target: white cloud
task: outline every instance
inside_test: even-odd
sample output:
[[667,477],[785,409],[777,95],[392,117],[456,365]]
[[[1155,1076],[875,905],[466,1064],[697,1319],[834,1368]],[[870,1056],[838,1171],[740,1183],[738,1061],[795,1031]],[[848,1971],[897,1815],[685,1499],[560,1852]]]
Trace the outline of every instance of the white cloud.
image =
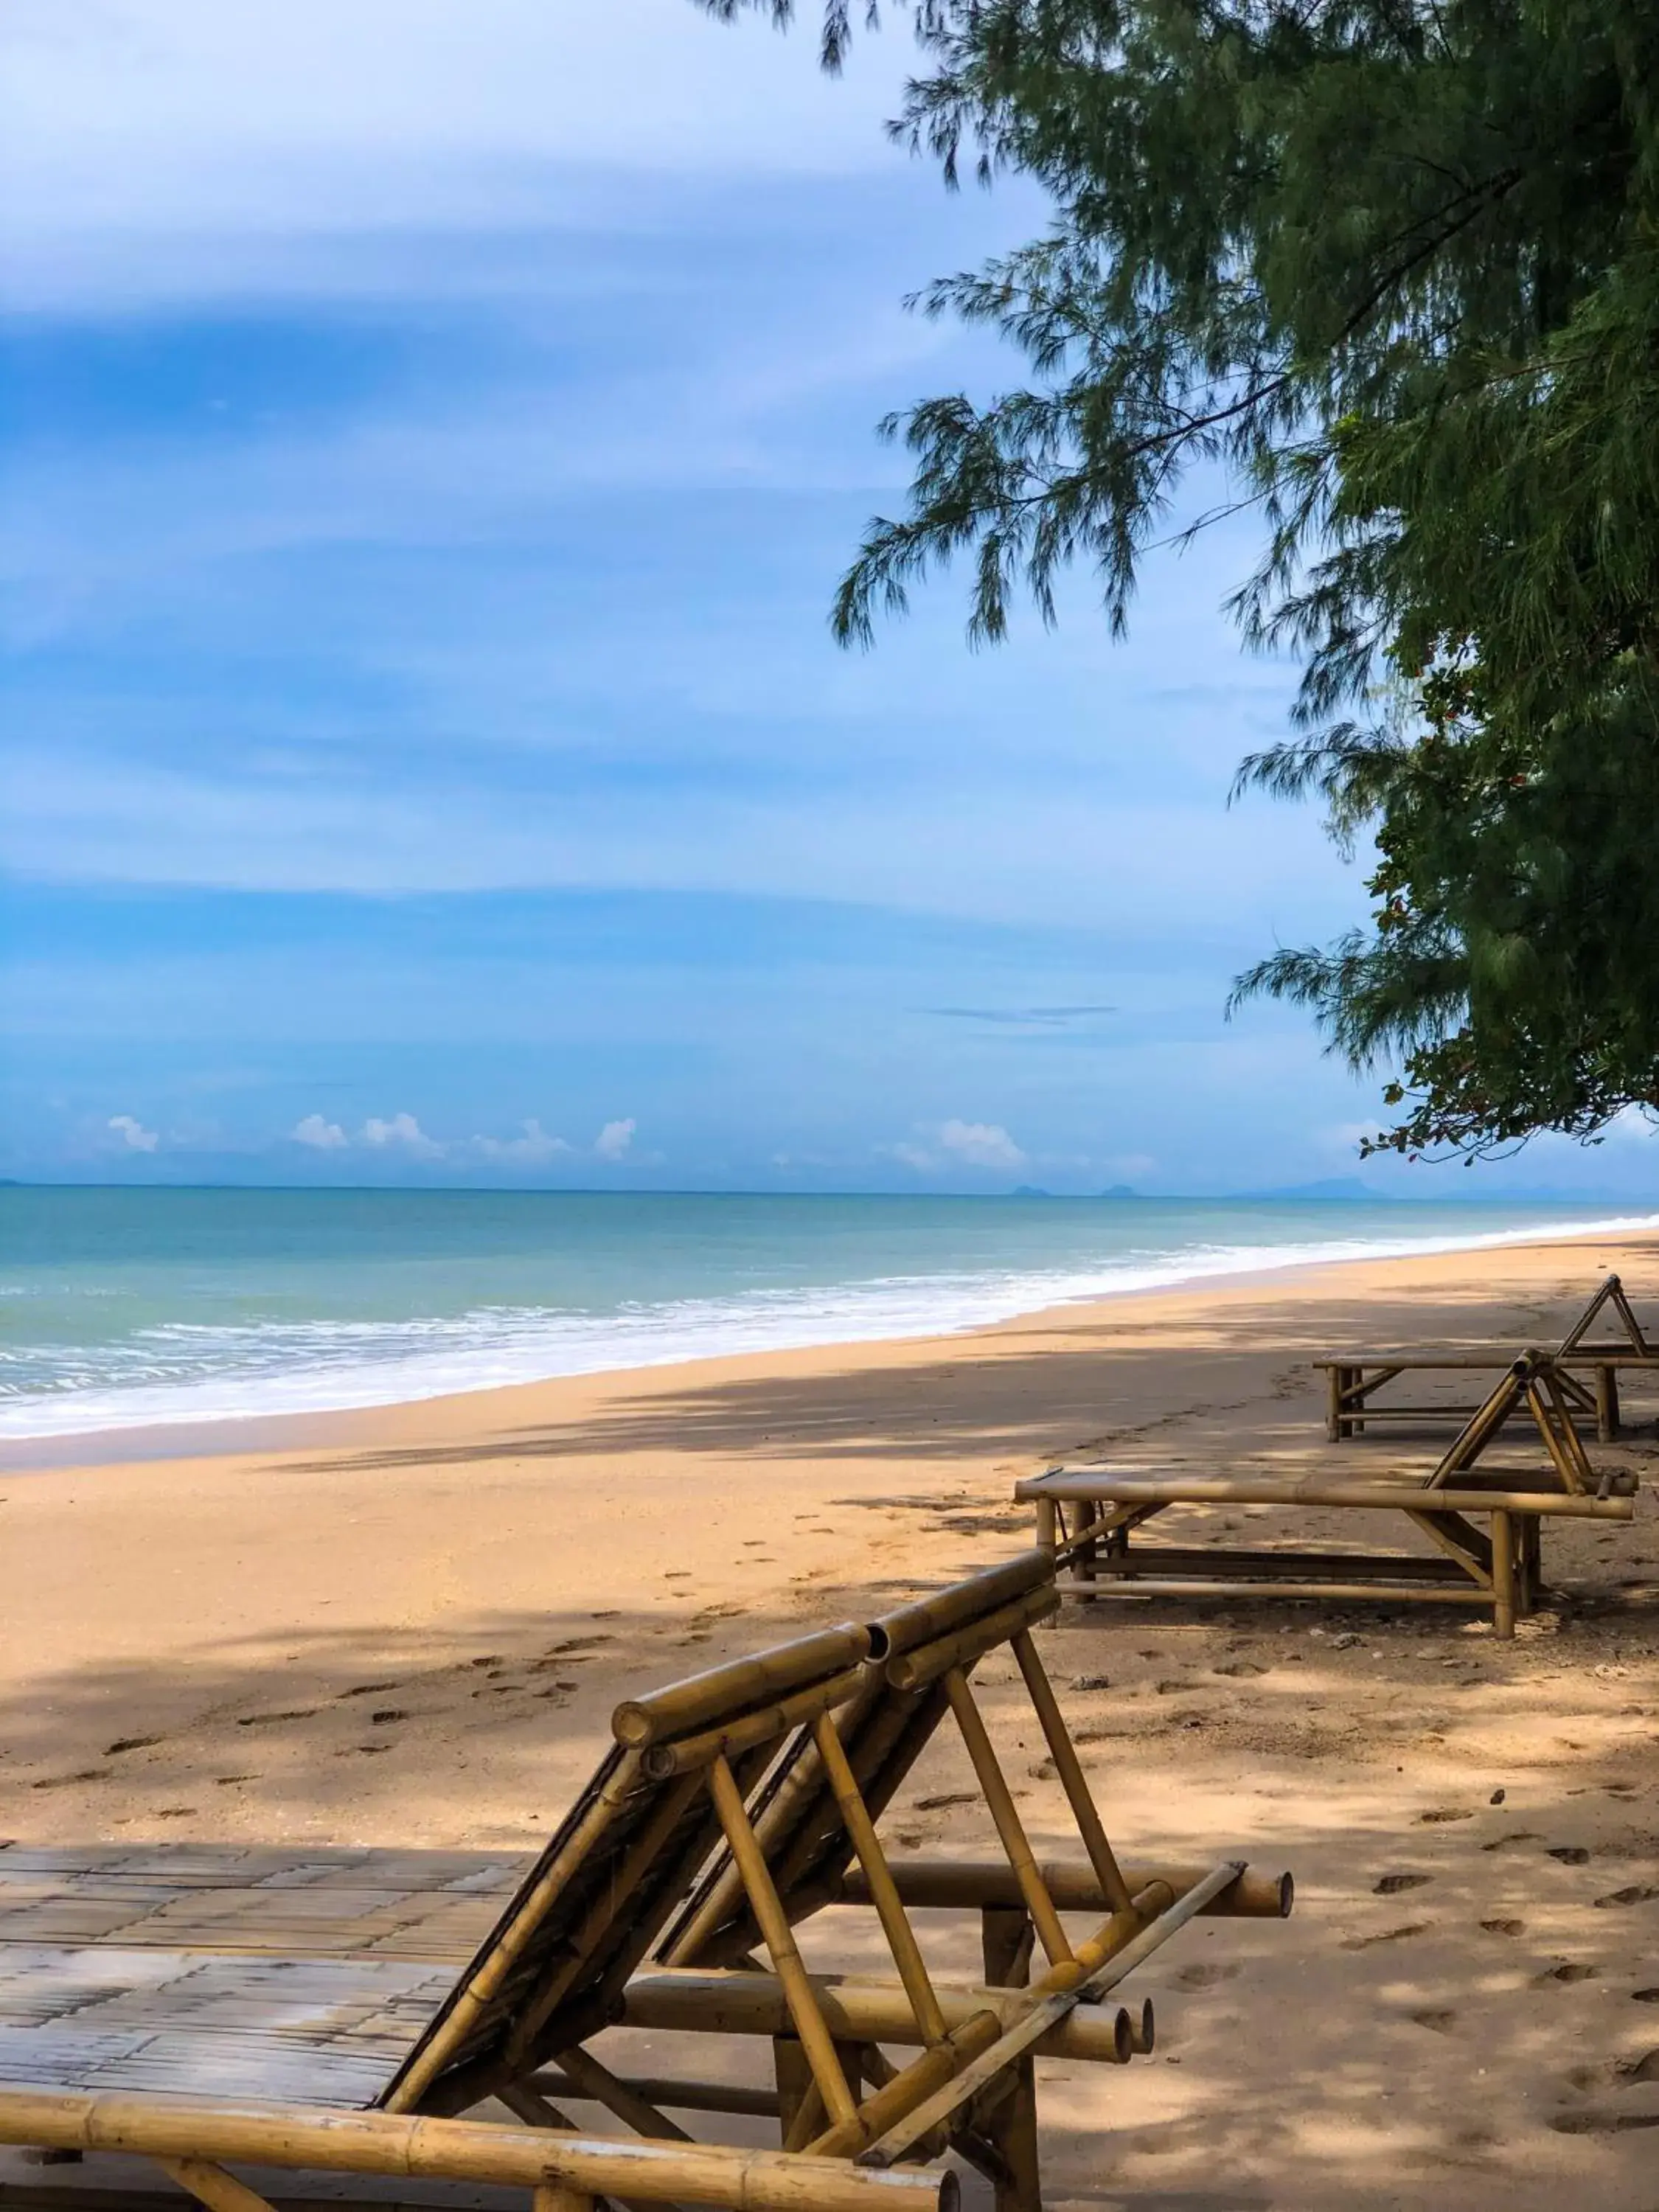
[[594,1151],[599,1157],[608,1161],[620,1161],[629,1151],[637,1127],[635,1118],[629,1118],[606,1122],[594,1142]]
[[349,1141],[341,1125],[325,1120],[322,1115],[314,1112],[301,1118],[290,1133],[292,1141],[320,1151],[344,1149]]
[[135,1117],[125,1113],[110,1117],[107,1125],[110,1130],[117,1134],[127,1148],[137,1152],[149,1153],[156,1151],[159,1142],[159,1133],[144,1127]]
[[1024,1164],[1027,1156],[1000,1125],[966,1121],[954,1118],[945,1122],[939,1131],[939,1143],[954,1158],[969,1165],[992,1169],[1013,1169]]
[[386,1120],[371,1116],[364,1124],[363,1141],[378,1147],[401,1147],[417,1158],[428,1158],[441,1157],[445,1146],[426,1135],[414,1115],[402,1110]]
[[565,1139],[544,1130],[538,1120],[532,1117],[521,1122],[521,1135],[504,1139],[481,1134],[471,1140],[474,1149],[484,1158],[506,1164],[543,1164],[560,1156],[571,1154],[574,1149]]

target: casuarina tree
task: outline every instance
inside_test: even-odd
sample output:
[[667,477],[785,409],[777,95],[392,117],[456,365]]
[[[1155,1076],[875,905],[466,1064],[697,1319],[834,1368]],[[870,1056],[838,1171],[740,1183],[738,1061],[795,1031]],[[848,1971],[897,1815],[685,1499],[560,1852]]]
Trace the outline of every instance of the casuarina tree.
[[[1382,1146],[1476,1154],[1550,1128],[1591,1138],[1628,1108],[1659,1108],[1659,874],[1650,850],[1659,783],[1659,7],[1637,0],[910,0],[922,64],[892,128],[950,177],[1018,169],[1044,187],[1053,216],[1045,234],[973,271],[940,277],[916,295],[920,311],[993,328],[1023,361],[1021,381],[987,402],[955,392],[922,398],[883,426],[913,457],[907,510],[872,521],[834,601],[836,635],[864,643],[922,578],[956,560],[968,567],[969,634],[994,641],[1021,592],[1050,621],[1062,570],[1091,569],[1109,623],[1124,626],[1140,558],[1194,479],[1260,515],[1260,558],[1231,602],[1247,641],[1295,651],[1303,676],[1286,741],[1243,765],[1241,782],[1322,799],[1335,836],[1373,854],[1370,920],[1333,946],[1276,951],[1237,986],[1303,1001],[1352,1063],[1394,1068]],[[830,0],[821,23],[821,58],[833,70],[866,16]],[[757,7],[787,22],[790,0],[700,0],[721,16]]]

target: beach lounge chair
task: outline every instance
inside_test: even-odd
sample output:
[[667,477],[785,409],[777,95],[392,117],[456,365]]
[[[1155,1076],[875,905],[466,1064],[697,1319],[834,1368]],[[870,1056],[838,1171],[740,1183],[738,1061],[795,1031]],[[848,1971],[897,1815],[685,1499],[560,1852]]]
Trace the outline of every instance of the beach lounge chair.
[[[1057,1468],[1016,1485],[1015,1498],[1036,1504],[1038,1540],[1085,1595],[1118,1592],[1198,1597],[1257,1595],[1470,1604],[1491,1609],[1497,1634],[1511,1638],[1516,1618],[1534,1610],[1542,1586],[1542,1522],[1559,1517],[1626,1522],[1633,1518],[1635,1477],[1623,1473],[1596,1474],[1585,1455],[1553,1359],[1528,1353],[1511,1364],[1436,1466],[1417,1483],[1322,1477],[1203,1476],[1143,1468]],[[1378,1553],[1131,1542],[1132,1534],[1168,1509],[1182,1506],[1401,1512],[1435,1547],[1432,1552]],[[1546,1447],[1547,1467],[1536,1473],[1483,1470],[1477,1463],[1519,1407],[1529,1411]]]
[[[1456,1351],[1353,1352],[1328,1356],[1313,1363],[1327,1377],[1327,1437],[1334,1443],[1364,1432],[1368,1424],[1382,1420],[1411,1424],[1468,1418],[1468,1407],[1454,1403],[1402,1404],[1376,1399],[1401,1376],[1488,1372],[1509,1365],[1516,1356],[1515,1347],[1489,1346]],[[1616,1273],[1607,1275],[1551,1358],[1558,1371],[1559,1389],[1576,1412],[1594,1416],[1599,1442],[1617,1441],[1620,1427],[1620,1376],[1622,1370],[1659,1370],[1659,1348],[1650,1344]],[[1590,1341],[1589,1330],[1605,1309],[1610,1309],[1620,1334],[1607,1341]]]
[[[437,1957],[457,1934],[454,1898],[500,1891],[500,1869],[465,1863],[401,1912],[412,1855],[356,1853],[287,1872],[245,1852],[147,1850],[126,1872],[107,1848],[73,1863],[38,1854],[19,1931],[0,1875],[0,2142],[61,2154],[125,2153],[149,2160],[213,2212],[262,2212],[286,2172],[447,2180],[530,2191],[539,2212],[616,2204],[702,2203],[759,2212],[866,2212],[954,2202],[951,2148],[989,2174],[1002,2212],[1039,2212],[1035,2057],[1124,2063],[1152,2042],[1152,2019],[1109,2001],[1125,1977],[1195,1915],[1285,1912],[1289,1880],[1253,1877],[1238,1859],[1200,1869],[1121,1866],[1106,1838],[1030,1632],[1058,1606],[1052,1559],[1036,1552],[869,1625],[835,1627],[621,1705],[609,1755],[459,1976]],[[1001,1851],[998,1860],[889,1867],[875,1823],[947,1717],[961,1735]],[[1044,1868],[1035,1860],[969,1680],[980,1659],[1011,1648],[1080,1831],[1084,1860]],[[588,2046],[616,2027],[766,2038],[775,2063],[770,2088],[623,2076]],[[829,1904],[867,1907],[887,1944],[894,1979],[806,1971],[792,1927]],[[952,1987],[931,1977],[908,1917],[911,1903],[967,1905],[983,1913],[985,1982]],[[775,2118],[780,2148],[694,2142],[663,2108]],[[634,2132],[577,2130],[554,2100],[599,2105]],[[51,2202],[99,2200],[91,2165],[52,2179]],[[306,1932],[345,1923],[374,1949],[332,1948]],[[1060,1914],[1081,1909],[1106,1916],[1090,1936],[1074,1940]],[[166,1904],[137,1910],[143,1881],[171,1890]],[[464,2118],[494,2099],[514,2124]],[[80,1924],[103,1940],[42,1942]],[[1034,1937],[1047,1964],[1026,1985]]]

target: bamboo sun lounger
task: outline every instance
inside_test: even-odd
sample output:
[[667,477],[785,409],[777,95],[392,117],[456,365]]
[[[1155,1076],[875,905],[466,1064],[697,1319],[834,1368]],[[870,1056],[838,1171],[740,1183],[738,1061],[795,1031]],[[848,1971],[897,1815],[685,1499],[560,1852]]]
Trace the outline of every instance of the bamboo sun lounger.
[[[1659,1369],[1659,1348],[1650,1344],[1617,1275],[1608,1274],[1563,1341],[1549,1356],[1558,1370],[1559,1389],[1576,1412],[1595,1417],[1598,1442],[1616,1442],[1620,1430],[1620,1374],[1624,1370]],[[1340,1353],[1312,1363],[1327,1376],[1327,1437],[1333,1443],[1346,1441],[1377,1420],[1413,1423],[1468,1419],[1467,1405],[1376,1403],[1377,1395],[1403,1375],[1490,1371],[1508,1365],[1516,1357],[1514,1348],[1492,1346],[1454,1352],[1382,1351]],[[1609,1341],[1589,1341],[1589,1328],[1608,1306],[1624,1334]],[[1588,1383],[1573,1370],[1589,1370]]]
[[[1044,2054],[1118,2064],[1152,2046],[1152,2017],[1111,2001],[1124,1978],[1198,1913],[1279,1917],[1290,1909],[1290,1878],[1252,1876],[1240,1859],[1201,1869],[1121,1866],[1105,1834],[1030,1632],[1058,1607],[1052,1557],[1034,1552],[871,1624],[825,1630],[619,1705],[612,1750],[459,1975],[444,1960],[478,1899],[501,1895],[500,1863],[449,1864],[418,1911],[399,1907],[416,1854],[350,1852],[324,1858],[194,1849],[23,1854],[21,1937],[8,1909],[9,1852],[0,1849],[0,2142],[73,2159],[113,2152],[145,2159],[211,2212],[266,2212],[284,2174],[468,2183],[531,2192],[534,2212],[698,2203],[742,2212],[893,2212],[956,2203],[950,2149],[991,2178],[1000,2212],[1041,2212],[1035,2060]],[[882,1813],[948,1716],[961,1735],[1002,1852],[1000,1860],[889,1863],[876,1830]],[[1037,1863],[969,1684],[977,1662],[1010,1647],[1078,1826],[1082,1860]],[[617,2027],[769,2039],[774,2086],[623,2076],[588,2046]],[[792,1927],[830,1904],[872,1909],[896,1978],[807,1971]],[[944,1904],[981,1911],[985,1981],[963,1986],[935,1982],[911,1928],[910,1908]],[[780,2148],[694,2141],[663,2108],[773,2119]],[[121,2202],[89,2173],[33,2191],[55,2204]],[[554,2100],[599,2106],[634,2132],[580,2130]],[[1060,1915],[1105,1915],[1088,1937],[1074,1941]],[[514,2124],[462,2117],[494,2099]],[[375,1948],[341,1948],[338,1927]]]
[[[1078,1593],[1214,1597],[1263,1596],[1471,1604],[1491,1608],[1497,1635],[1512,1638],[1516,1618],[1535,1609],[1542,1588],[1543,1521],[1560,1517],[1625,1522],[1633,1519],[1635,1477],[1622,1473],[1597,1474],[1588,1461],[1553,1359],[1530,1353],[1515,1360],[1439,1462],[1419,1483],[1323,1478],[1206,1477],[1132,1468],[1054,1468],[1016,1485],[1015,1498],[1036,1504],[1038,1545],[1068,1571]],[[1401,1511],[1437,1548],[1431,1554],[1132,1544],[1131,1534],[1164,1510],[1182,1505]],[[1518,1407],[1529,1412],[1547,1450],[1547,1474],[1481,1470],[1476,1464]]]

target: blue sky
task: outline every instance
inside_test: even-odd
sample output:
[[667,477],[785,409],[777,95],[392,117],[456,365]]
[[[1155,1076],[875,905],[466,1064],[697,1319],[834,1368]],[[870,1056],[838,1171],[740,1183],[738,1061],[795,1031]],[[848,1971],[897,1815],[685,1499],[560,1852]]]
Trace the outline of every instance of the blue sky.
[[[1226,1190],[1346,1174],[1374,1093],[1324,1060],[1299,1017],[1265,1008],[1223,1022],[1229,977],[1272,944],[1328,936],[1360,909],[1359,887],[1304,812],[1224,799],[1237,759],[1282,729],[1290,672],[1243,657],[1219,609],[1253,543],[1238,521],[1149,563],[1128,643],[1113,646],[1079,578],[1051,635],[1028,617],[1000,652],[965,647],[961,586],[943,580],[866,656],[837,652],[824,623],[829,595],[868,514],[899,502],[903,461],[876,441],[874,421],[910,398],[1014,373],[985,343],[904,314],[904,291],[1031,232],[1042,209],[1020,185],[955,197],[882,136],[911,51],[897,35],[864,40],[840,83],[817,75],[810,35],[714,25],[683,0],[297,0],[276,11],[181,0],[14,0],[0,31],[0,252],[3,252],[4,1018],[0,1171],[22,1176],[569,1183],[647,1187]],[[1643,1147],[1622,1140],[1585,1159],[1556,1146],[1485,1179],[1436,1174],[1434,1193],[1530,1185],[1644,1190]]]

